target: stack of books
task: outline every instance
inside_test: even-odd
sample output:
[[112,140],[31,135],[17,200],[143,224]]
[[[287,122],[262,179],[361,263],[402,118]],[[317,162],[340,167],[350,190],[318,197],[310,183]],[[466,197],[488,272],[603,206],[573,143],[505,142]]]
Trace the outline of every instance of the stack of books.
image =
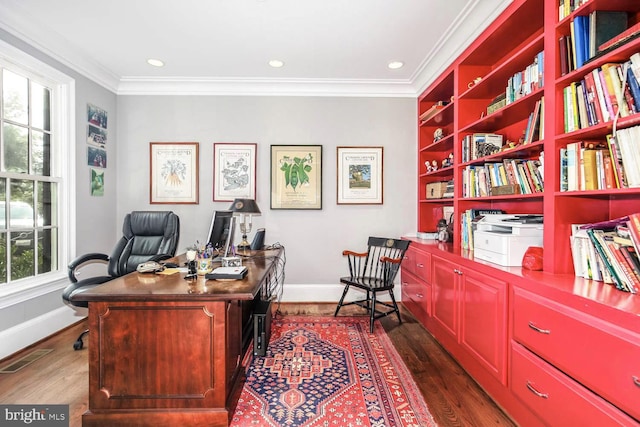
[[623,292],[637,293],[640,288],[640,260],[638,256],[640,245],[640,213],[634,213],[627,216],[608,221],[590,224],[572,224],[571,247],[575,274],[576,276],[611,284]]
[[596,141],[580,141],[570,143],[560,149],[560,174],[562,178],[560,184],[560,191],[576,191],[603,190],[623,188],[640,188],[640,143],[640,125],[618,130],[615,135],[608,135],[606,142]]
[[634,53],[626,62],[606,63],[586,74],[582,80],[571,83],[563,89],[564,101],[564,132],[571,132],[613,120],[616,116],[625,117],[640,112],[640,53]]
[[510,194],[527,194],[540,193],[544,191],[544,178],[541,158],[537,159],[504,159],[500,162],[489,162],[479,165],[468,165],[463,172],[463,197],[475,197],[496,196]]
[[523,70],[510,77],[507,83],[505,104],[506,102],[507,105],[543,87],[544,85],[544,51],[540,51],[534,58],[533,62]]

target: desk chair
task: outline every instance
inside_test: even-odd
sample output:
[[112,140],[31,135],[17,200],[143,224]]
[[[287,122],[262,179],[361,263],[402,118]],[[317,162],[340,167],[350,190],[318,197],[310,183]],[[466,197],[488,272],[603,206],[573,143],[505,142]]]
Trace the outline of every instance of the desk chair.
[[[333,317],[338,315],[339,310],[344,306],[354,304],[366,309],[370,317],[370,332],[373,334],[374,320],[395,312],[401,324],[401,319],[399,309],[393,294],[394,280],[411,241],[386,238],[368,237],[368,252],[359,253],[348,250],[343,251],[343,255],[348,257],[349,270],[350,276],[340,278],[340,282],[346,285]],[[351,286],[366,291],[366,298],[346,303],[343,302]],[[376,300],[378,292],[389,292],[391,303]],[[383,305],[382,309],[377,308]]]
[[[70,301],[73,296],[113,279],[135,271],[138,264],[148,261],[159,261],[173,257],[176,251],[180,230],[179,217],[171,211],[134,211],[125,216],[123,227],[123,235],[117,243],[110,256],[100,253],[89,253],[78,257],[71,262],[68,267],[68,276],[72,283],[64,289],[62,298],[65,303],[73,307],[88,307],[88,302],[76,301]],[[91,262],[98,262],[107,263],[107,275],[90,277],[81,280],[77,279],[76,274],[82,266]],[[79,351],[83,346],[83,338],[89,331],[85,330],[78,338],[74,344],[74,349]]]

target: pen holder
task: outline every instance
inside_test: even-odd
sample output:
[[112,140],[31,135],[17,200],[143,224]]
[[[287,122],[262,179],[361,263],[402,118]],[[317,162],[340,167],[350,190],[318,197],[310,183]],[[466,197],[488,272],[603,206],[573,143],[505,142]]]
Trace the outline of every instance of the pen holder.
[[200,275],[204,275],[212,271],[212,267],[211,258],[198,258],[196,261],[197,274]]
[[222,267],[238,267],[242,265],[242,261],[240,257],[234,256],[236,257],[222,257],[221,262]]

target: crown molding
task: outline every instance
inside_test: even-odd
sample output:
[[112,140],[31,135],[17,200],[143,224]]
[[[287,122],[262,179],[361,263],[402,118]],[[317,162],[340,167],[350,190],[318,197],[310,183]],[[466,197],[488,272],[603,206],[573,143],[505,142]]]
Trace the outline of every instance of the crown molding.
[[465,7],[427,56],[411,78],[417,95],[419,95],[459,57],[464,51],[507,7],[514,0],[504,0],[497,5],[481,0],[474,0]]
[[161,77],[124,77],[120,80],[117,95],[215,95],[238,96],[347,96],[370,97],[416,97],[416,92],[410,80],[341,80],[319,79],[248,79],[214,78],[172,77],[162,78]]
[[[45,31],[43,27],[37,26],[32,22],[24,19],[25,14],[17,14],[16,9],[20,7],[19,2],[11,2],[11,4],[4,4],[0,1],[0,28],[69,68],[111,91],[116,93],[119,82],[119,77],[91,59],[88,55],[83,55],[81,51],[75,48],[71,44],[56,33]],[[27,35],[21,28],[28,29],[31,36]],[[54,47],[55,51],[50,48]]]

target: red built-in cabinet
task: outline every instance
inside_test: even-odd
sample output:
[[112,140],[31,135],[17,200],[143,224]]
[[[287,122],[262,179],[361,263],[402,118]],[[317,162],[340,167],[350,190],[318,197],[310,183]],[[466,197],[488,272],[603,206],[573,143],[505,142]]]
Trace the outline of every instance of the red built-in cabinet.
[[[452,244],[414,238],[402,268],[402,302],[483,388],[520,425],[638,426],[640,417],[640,296],[619,291],[612,286],[574,276],[570,244],[571,224],[597,222],[640,211],[640,188],[576,191],[561,191],[560,153],[569,143],[587,140],[605,141],[614,128],[612,120],[565,133],[563,90],[607,62],[623,62],[640,50],[640,37],[614,49],[572,71],[561,73],[559,39],[571,33],[570,22],[595,10],[627,11],[629,26],[640,22],[640,0],[589,0],[565,17],[559,20],[560,0],[516,0],[418,97],[418,232],[433,232],[446,211],[453,209],[454,237]],[[509,213],[544,214],[543,271],[532,271],[517,267],[504,267],[475,259],[461,238],[462,213],[469,209],[502,209]],[[465,187],[466,171],[489,162],[503,162],[506,158],[543,162],[544,190],[527,194],[470,196]],[[539,136],[529,143],[482,157],[469,159],[463,151],[464,138],[477,133],[503,134],[505,140],[517,141],[523,136],[529,116],[538,104],[543,106],[544,124]],[[486,108],[504,92],[510,77],[526,68],[540,53],[544,52],[542,84],[494,112]],[[454,181],[453,198],[426,197],[428,184]],[[640,113],[617,119],[618,130],[640,124]],[[453,153],[453,162],[442,164]],[[435,161],[438,169],[427,168]]]

